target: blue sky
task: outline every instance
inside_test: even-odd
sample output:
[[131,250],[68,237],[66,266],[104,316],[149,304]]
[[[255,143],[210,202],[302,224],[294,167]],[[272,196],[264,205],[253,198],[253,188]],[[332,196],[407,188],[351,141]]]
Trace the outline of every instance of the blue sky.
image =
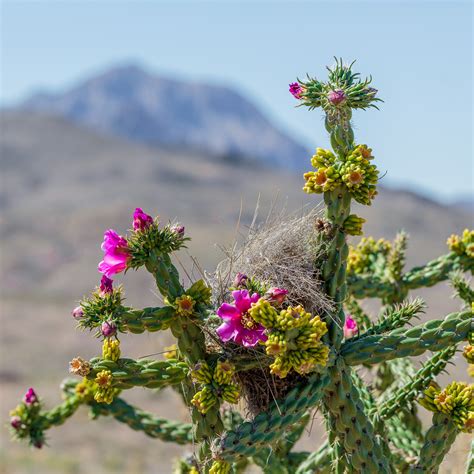
[[442,201],[473,191],[473,82],[472,77],[473,55],[472,29],[473,7],[471,2],[397,2],[333,2],[267,1],[258,2],[142,1],[36,1],[32,2],[4,0],[2,4],[1,45],[1,103],[11,104],[40,88],[59,89],[67,87],[82,77],[123,61],[137,61],[157,73],[232,86],[251,98],[272,121],[308,146],[327,145],[320,113],[294,108],[295,103],[287,91],[287,83],[307,72],[324,78],[324,66],[336,55],[348,60],[357,59],[356,68],[363,74],[371,74],[384,102],[380,111],[357,112],[354,120],[358,142],[366,142],[373,148],[379,168],[388,172],[384,182],[426,193]]

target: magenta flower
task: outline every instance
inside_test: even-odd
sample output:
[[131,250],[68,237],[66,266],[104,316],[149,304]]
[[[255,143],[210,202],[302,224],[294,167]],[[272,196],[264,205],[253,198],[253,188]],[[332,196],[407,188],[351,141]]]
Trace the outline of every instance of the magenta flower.
[[133,228],[136,232],[137,230],[142,231],[148,228],[154,222],[152,217],[144,212],[141,208],[136,208],[133,215]]
[[267,291],[266,296],[268,300],[269,301],[276,304],[277,305],[281,305],[285,300],[288,293],[288,290],[280,288],[274,287],[272,287]]
[[328,93],[327,97],[329,101],[330,102],[334,105],[337,105],[346,100],[346,96],[344,91],[339,89],[340,90],[333,90]]
[[84,312],[81,306],[77,306],[79,307],[74,308],[71,314],[75,318],[73,319],[79,320],[83,318],[84,314]]
[[351,338],[358,333],[358,329],[357,322],[349,315],[347,315],[346,318],[344,325],[343,331],[344,333],[344,337],[347,339]]
[[113,280],[109,278],[105,275],[103,275],[101,279],[100,286],[99,288],[102,294],[111,293],[113,292]]
[[117,327],[113,321],[104,321],[101,325],[101,332],[104,337],[111,337],[115,335],[117,331]]
[[29,388],[24,397],[24,402],[28,405],[30,405],[36,403],[38,400],[37,396],[33,388]]
[[109,278],[113,275],[126,269],[128,261],[130,257],[126,239],[118,235],[114,230],[110,229],[104,233],[104,240],[100,248],[104,251],[104,259],[99,263],[98,268],[99,271]]
[[235,277],[234,279],[233,286],[236,288],[245,288],[246,284],[248,280],[248,276],[246,274],[239,272],[238,272]]
[[217,311],[217,315],[225,322],[215,330],[223,342],[227,342],[232,339],[235,343],[248,347],[254,347],[258,342],[267,340],[264,327],[254,321],[248,313],[250,306],[261,298],[256,292],[250,296],[248,290],[237,290],[232,292],[234,300],[234,304],[223,303]]
[[294,83],[289,84],[289,91],[296,99],[300,99],[302,98],[303,88],[299,83],[296,82]]
[[21,428],[22,422],[20,417],[18,416],[12,416],[10,419],[10,424],[13,429],[18,430]]

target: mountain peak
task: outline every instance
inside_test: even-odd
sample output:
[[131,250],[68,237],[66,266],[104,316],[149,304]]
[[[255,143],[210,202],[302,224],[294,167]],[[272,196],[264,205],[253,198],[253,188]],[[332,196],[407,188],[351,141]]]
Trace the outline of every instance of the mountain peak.
[[155,75],[137,62],[124,62],[80,82],[74,87],[62,93],[36,94],[21,104],[20,108],[62,116],[74,122],[102,132],[149,145],[162,145],[170,147],[189,148],[214,155],[251,158],[262,162],[289,169],[301,169],[307,157],[307,150],[273,125],[257,107],[234,89]]

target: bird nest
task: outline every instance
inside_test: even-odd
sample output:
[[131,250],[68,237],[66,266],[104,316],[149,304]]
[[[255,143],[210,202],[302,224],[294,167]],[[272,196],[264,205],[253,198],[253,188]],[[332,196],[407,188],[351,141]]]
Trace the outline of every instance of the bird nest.
[[[251,226],[246,236],[225,252],[226,258],[218,264],[216,271],[211,280],[216,307],[225,302],[231,301],[230,288],[238,271],[271,287],[285,288],[288,292],[286,303],[292,306],[301,305],[308,312],[322,316],[331,312],[334,304],[324,291],[320,271],[321,263],[325,253],[325,248],[319,236],[319,232],[327,232],[327,227],[317,208],[297,215],[274,215],[259,226]],[[290,374],[284,379],[272,375],[268,367],[269,363],[263,347],[256,346],[251,352],[237,345],[227,344],[221,347],[222,352],[240,360],[247,358],[251,369],[238,372],[238,378],[242,388],[242,394],[249,412],[254,414],[266,409],[271,401],[283,398],[292,387],[304,379],[299,374]]]

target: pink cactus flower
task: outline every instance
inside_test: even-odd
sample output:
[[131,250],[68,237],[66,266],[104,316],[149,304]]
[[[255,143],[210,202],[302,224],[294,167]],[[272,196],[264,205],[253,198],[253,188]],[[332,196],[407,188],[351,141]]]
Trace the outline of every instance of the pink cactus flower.
[[288,290],[280,288],[274,287],[272,287],[267,291],[266,296],[268,300],[269,301],[276,304],[277,305],[281,305],[285,300],[288,293]]
[[293,97],[299,100],[302,97],[303,89],[301,85],[298,83],[297,82],[289,84],[289,90]]
[[245,288],[246,284],[248,280],[248,276],[246,274],[239,272],[238,272],[235,277],[234,279],[233,286],[236,288]]
[[79,320],[83,318],[84,314],[84,312],[81,306],[77,306],[77,307],[73,309],[72,313],[71,313],[74,319]]
[[109,278],[105,275],[103,275],[101,279],[100,285],[99,289],[102,294],[112,293],[113,291],[113,280]]
[[254,321],[248,313],[251,305],[259,300],[261,296],[256,293],[249,295],[248,290],[238,290],[231,292],[234,299],[234,304],[223,303],[217,311],[217,315],[225,321],[216,331],[222,341],[227,342],[232,340],[236,343],[248,347],[254,347],[258,342],[267,340],[264,327]]
[[351,338],[358,333],[358,331],[357,322],[349,315],[347,315],[346,318],[344,325],[343,331],[344,333],[344,337],[347,339]]
[[38,400],[37,396],[33,388],[29,388],[24,397],[24,402],[28,405],[30,405],[36,403]]
[[337,105],[341,103],[346,100],[346,95],[344,91],[339,89],[340,90],[333,90],[328,93],[327,97],[329,101],[330,102],[334,105]]
[[22,424],[21,419],[19,416],[12,416],[10,419],[10,424],[13,429],[18,430],[20,429]]
[[117,328],[114,322],[110,321],[104,321],[101,326],[101,332],[104,337],[110,337],[114,336],[117,332]]
[[130,257],[126,239],[118,235],[114,230],[110,229],[104,233],[104,240],[101,247],[104,252],[104,259],[99,263],[98,268],[99,272],[103,273],[106,277],[110,278],[114,274],[119,273],[126,269],[128,261]]
[[136,208],[133,215],[133,228],[136,232],[137,230],[142,231],[148,228],[154,222],[152,217],[144,212],[141,208]]

